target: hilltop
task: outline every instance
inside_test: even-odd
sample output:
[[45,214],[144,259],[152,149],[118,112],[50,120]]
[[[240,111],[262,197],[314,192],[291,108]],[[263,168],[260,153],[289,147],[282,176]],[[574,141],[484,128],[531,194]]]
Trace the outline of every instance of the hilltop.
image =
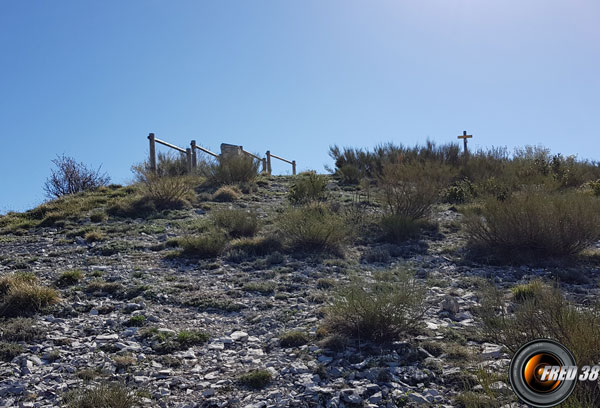
[[[482,205],[470,200],[436,200],[412,218],[395,219],[388,212],[384,185],[349,183],[344,177],[306,173],[296,176],[260,176],[244,182],[211,185],[199,176],[165,177],[152,188],[168,190],[182,188],[182,196],[161,201],[142,184],[130,186],[111,185],[58,198],[28,212],[0,217],[0,313],[5,317],[0,327],[0,407],[19,406],[51,407],[65,403],[75,407],[98,406],[104,398],[112,398],[113,406],[230,407],[499,406],[515,402],[505,375],[516,340],[508,335],[512,326],[493,325],[494,299],[504,299],[520,325],[527,321],[518,312],[538,296],[567,299],[579,305],[593,305],[598,294],[597,238],[574,258],[509,260],[483,256],[472,244],[472,221]],[[452,195],[465,195],[463,180],[445,190]],[[596,315],[585,317],[582,324],[596,327]],[[562,294],[544,283],[558,280]]]

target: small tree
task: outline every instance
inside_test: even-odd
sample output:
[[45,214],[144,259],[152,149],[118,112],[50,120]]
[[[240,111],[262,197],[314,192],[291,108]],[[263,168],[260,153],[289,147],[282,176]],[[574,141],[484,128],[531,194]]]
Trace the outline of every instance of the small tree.
[[73,158],[63,155],[51,161],[57,168],[52,170],[52,175],[45,181],[44,190],[49,198],[57,198],[62,196],[79,192],[93,190],[101,186],[105,186],[110,182],[110,178],[105,173],[101,173],[99,168],[95,170],[88,168],[85,164],[76,162]]

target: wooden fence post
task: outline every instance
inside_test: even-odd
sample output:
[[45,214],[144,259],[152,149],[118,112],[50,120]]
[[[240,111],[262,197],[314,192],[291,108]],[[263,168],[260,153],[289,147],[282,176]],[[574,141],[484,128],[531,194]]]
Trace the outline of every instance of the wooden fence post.
[[149,160],[150,168],[153,173],[156,173],[157,169],[156,162],[155,141],[155,137],[154,133],[149,133],[148,140],[149,138]]
[[192,167],[194,170],[197,166],[197,158],[196,145],[196,141],[194,140],[191,141],[192,159]]
[[186,148],[186,154],[187,170],[188,174],[191,174],[192,170],[192,149],[190,148]]
[[263,170],[262,170],[266,175],[267,171],[267,163],[266,158],[264,158],[260,161],[262,161]]
[[293,175],[296,175],[296,161],[294,160],[293,159],[292,164]]
[[272,171],[271,162],[271,156],[270,151],[267,151],[266,154],[267,172],[270,176]]

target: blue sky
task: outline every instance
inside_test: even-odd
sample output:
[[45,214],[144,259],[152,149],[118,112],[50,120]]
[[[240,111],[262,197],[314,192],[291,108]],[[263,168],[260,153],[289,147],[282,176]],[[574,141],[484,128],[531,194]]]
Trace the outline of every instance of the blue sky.
[[[298,162],[299,170],[318,169],[331,162],[327,152],[330,145],[369,147],[388,141],[412,145],[430,139],[440,143],[454,141],[464,128],[474,135],[472,146],[518,146],[541,143],[554,151],[599,160],[600,81],[600,3],[596,0],[442,0],[424,1],[278,0],[234,1],[92,0],[56,1],[0,0],[0,211],[28,209],[44,200],[42,186],[54,157],[63,153],[94,166],[102,165],[115,182],[124,183],[131,179],[130,165],[146,158],[148,133],[183,146],[192,140],[216,150],[221,142],[235,143],[262,154],[267,150]],[[273,170],[283,173],[290,170],[282,163]]]

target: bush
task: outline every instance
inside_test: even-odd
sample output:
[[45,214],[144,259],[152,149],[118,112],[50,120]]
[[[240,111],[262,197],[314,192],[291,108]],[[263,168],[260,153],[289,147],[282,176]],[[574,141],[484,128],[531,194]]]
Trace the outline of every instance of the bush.
[[596,197],[600,197],[600,179],[596,180],[589,183],[589,186],[592,192]]
[[41,286],[37,283],[37,279],[33,276],[28,274],[15,274],[4,277],[0,279],[0,316],[6,317],[25,316],[37,313],[46,310],[48,307],[58,303],[60,299],[58,292],[53,289]]
[[209,340],[210,336],[209,334],[203,331],[199,330],[183,330],[178,333],[176,337],[176,341],[180,344],[182,348],[190,347],[196,345],[205,343]]
[[[589,308],[581,308],[566,301],[558,287],[532,282],[528,288],[526,297],[513,297],[514,302],[507,302],[503,292],[491,286],[485,289],[481,295],[482,305],[478,312],[486,326],[486,331],[494,342],[505,345],[511,353],[517,352],[518,348],[529,341],[540,338],[547,338],[555,340],[567,347],[573,354],[579,366],[596,364],[600,357],[600,311],[597,307]],[[600,401],[600,391],[595,383],[579,383],[569,402],[584,401],[587,403],[573,406],[597,406]]]
[[287,209],[279,218],[277,222],[279,229],[290,245],[293,249],[309,251],[321,251],[339,253],[343,244],[348,240],[352,232],[350,227],[342,216],[333,212],[323,205],[312,205],[304,207]]
[[139,401],[139,397],[125,386],[121,384],[102,384],[93,388],[84,388],[68,392],[64,397],[64,401],[68,408],[131,408],[137,406]]
[[235,239],[230,244],[230,249],[233,250],[243,251],[246,255],[253,256],[265,256],[282,250],[282,245],[280,240],[272,236],[264,236],[260,237]]
[[184,153],[175,154],[171,152],[167,153],[159,152],[157,155],[156,172],[153,172],[150,167],[150,163],[146,162],[133,166],[132,169],[138,181],[144,181],[150,178],[159,177],[157,178],[170,177],[180,177],[188,174],[187,167],[187,157]]
[[4,341],[18,342],[19,341],[29,341],[43,337],[41,329],[35,325],[34,319],[28,318],[12,318],[4,321],[0,321],[0,339]]
[[401,215],[389,214],[391,215],[385,215],[381,217],[379,224],[382,231],[382,239],[387,242],[394,243],[399,243],[417,235],[421,229],[426,223],[422,220],[416,220],[412,218]]
[[442,186],[446,183],[449,177],[449,169],[433,165],[400,163],[401,164],[385,164],[379,183],[384,193],[384,199],[389,213],[415,219],[419,219],[428,216],[432,207],[438,200]]
[[138,196],[128,197],[120,200],[111,205],[107,209],[107,213],[113,216],[127,218],[145,218],[157,212],[156,206],[152,200],[149,200],[145,197],[137,195]]
[[212,217],[216,226],[225,229],[231,237],[237,238],[242,237],[252,237],[257,233],[259,226],[256,214],[254,213],[239,209],[223,209],[221,210],[214,210],[211,214]]
[[222,186],[213,194],[212,199],[213,201],[222,202],[232,202],[237,200],[241,197],[241,193],[237,187],[233,186]]
[[178,240],[178,244],[182,249],[181,255],[202,258],[212,258],[220,255],[227,243],[227,239],[224,233],[217,231],[209,231],[201,235],[195,236],[187,236]]
[[82,163],[77,163],[73,158],[62,155],[51,161],[57,168],[52,170],[51,175],[45,182],[44,189],[48,197],[55,198],[80,192],[94,190],[102,186],[107,186],[111,179],[107,175],[100,172],[100,167],[96,170],[91,169]]
[[417,327],[425,312],[424,300],[425,288],[415,280],[411,274],[403,270],[398,270],[385,273],[374,274],[372,281],[355,277],[350,283],[340,288],[337,292],[335,302],[326,309],[325,327],[330,332],[357,338],[383,342],[396,340],[400,336]]
[[600,238],[600,202],[595,198],[577,192],[563,193],[547,193],[531,191],[512,195],[510,199],[503,201],[491,199],[486,202],[482,210],[482,216],[472,215],[466,219],[466,229],[473,246],[512,257],[515,253],[538,256],[564,256],[577,254]]
[[59,277],[57,278],[56,283],[57,286],[62,287],[70,286],[76,284],[82,280],[84,275],[81,270],[69,270],[61,273]]
[[189,206],[189,202],[193,197],[193,191],[190,185],[190,180],[183,176],[177,176],[173,177],[149,177],[143,181],[141,191],[145,198],[152,202],[154,206],[157,210],[180,209]]
[[23,346],[16,343],[0,342],[0,361],[10,362],[13,359],[19,355],[25,352],[25,348]]
[[293,330],[282,334],[279,339],[281,346],[286,348],[293,347],[299,347],[308,343],[309,339],[307,334],[301,331]]
[[89,243],[94,242],[101,241],[105,239],[105,238],[104,234],[100,231],[96,230],[93,230],[86,232],[84,236],[85,241]]
[[246,182],[252,181],[258,176],[259,162],[249,156],[245,155],[234,156],[230,156],[219,158],[216,163],[212,164],[208,169],[208,176],[209,182],[218,185]]
[[337,169],[336,174],[339,177],[341,184],[352,185],[358,185],[362,177],[362,173],[355,165],[351,164],[344,164],[341,168]]
[[322,201],[326,199],[327,176],[323,175],[319,175],[313,171],[305,172],[298,175],[291,186],[288,196],[289,200],[294,204],[303,204],[315,201]]
[[93,222],[102,222],[106,220],[107,218],[106,213],[102,211],[98,211],[93,213],[90,215],[90,221]]
[[255,370],[240,376],[239,381],[242,385],[247,386],[254,389],[261,389],[265,387],[272,381],[272,377],[270,372],[266,370]]

